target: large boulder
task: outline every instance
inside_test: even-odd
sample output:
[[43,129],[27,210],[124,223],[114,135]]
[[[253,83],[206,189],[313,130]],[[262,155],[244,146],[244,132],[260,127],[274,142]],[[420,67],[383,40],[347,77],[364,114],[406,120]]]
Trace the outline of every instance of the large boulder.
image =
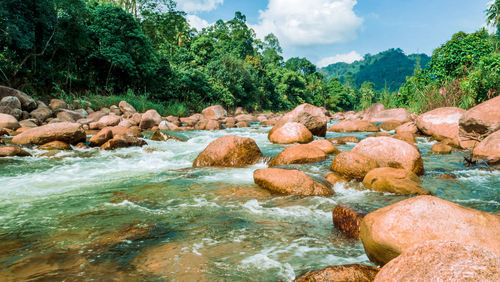
[[341,152],[340,154],[336,155],[332,162],[330,169],[335,172],[336,172],[349,179],[362,180],[366,175],[370,171],[378,167],[377,162],[369,157],[352,152]]
[[20,125],[17,119],[11,115],[0,113],[0,129],[4,128],[14,130],[18,129],[20,126]]
[[381,130],[374,124],[368,121],[358,120],[344,120],[334,125],[333,125],[328,128],[328,131],[337,132],[377,132]]
[[82,127],[80,123],[54,123],[43,126],[32,128],[16,136],[12,140],[12,144],[23,145],[40,145],[54,141],[62,141],[71,144],[75,144],[81,141],[85,141],[86,137],[85,132]]
[[133,114],[137,112],[135,108],[131,105],[125,101],[120,101],[118,107],[119,105],[119,109],[124,113],[128,113]]
[[285,124],[289,122],[296,122],[301,124],[305,126],[313,135],[322,137],[326,136],[327,125],[328,119],[325,114],[323,110],[320,108],[306,103],[298,106],[293,110],[289,112],[283,116],[275,127],[278,127]]
[[94,130],[98,130],[102,129],[106,127],[110,127],[118,125],[120,123],[121,119],[119,116],[113,115],[108,115],[101,117],[97,122],[93,122],[89,124],[90,129]]
[[362,181],[365,187],[371,190],[379,192],[384,192],[406,195],[418,194],[419,195],[428,195],[431,193],[420,186],[421,179],[415,174],[409,170],[385,167],[373,169],[369,172]]
[[227,112],[222,106],[218,105],[215,105],[204,109],[202,112],[202,114],[206,119],[210,120],[214,120],[225,119],[223,118],[227,117]]
[[29,112],[37,108],[37,103],[28,95],[18,90],[4,86],[0,86],[0,99],[1,99],[8,96],[13,96],[17,98],[18,98],[21,103],[22,107],[22,109]]
[[489,249],[500,256],[500,215],[493,214],[469,208],[432,196],[417,196],[377,210],[364,217],[360,230],[360,236],[367,254],[371,261],[379,265],[384,265],[398,256],[407,249],[430,240],[453,240],[468,245],[474,245]]
[[216,120],[208,120],[205,127],[205,130],[220,130],[222,129],[222,125],[220,121]]
[[413,280],[424,281],[500,281],[500,257],[489,250],[471,245],[466,245],[451,241],[428,241],[414,246],[406,250],[396,258],[391,261],[382,268],[375,278],[374,282],[397,281],[409,281]]
[[281,152],[274,158],[273,158],[269,164],[270,167],[281,165],[300,164],[316,162],[322,161],[328,158],[327,154],[324,151],[313,145],[307,144],[299,144],[287,148]]
[[365,110],[363,114],[363,120],[371,120],[372,117],[380,112],[384,111],[385,110],[385,106],[384,105],[379,103],[375,103],[370,107]]
[[145,130],[153,128],[154,126],[158,126],[162,121],[162,119],[161,115],[159,115],[157,111],[153,109],[146,111],[142,116],[139,127],[143,130]]
[[38,121],[40,124],[46,121],[47,119],[51,117],[53,113],[51,109],[48,107],[44,105],[39,105],[38,108],[30,113],[30,116]]
[[98,133],[94,135],[89,139],[89,143],[91,147],[97,147],[101,146],[108,141],[119,135],[124,135],[138,138],[139,137],[143,137],[138,127],[128,127],[115,126],[113,127],[108,127],[101,129]]
[[411,121],[411,116],[407,109],[401,108],[397,108],[395,109],[391,109],[387,110],[379,111],[375,113],[369,117],[368,121],[373,122],[379,122],[398,121],[402,123],[405,123]]
[[268,134],[268,139],[273,143],[283,144],[302,143],[308,143],[313,140],[313,136],[311,132],[302,124],[295,122],[288,122],[283,125],[273,127]]
[[485,160],[491,164],[500,164],[500,130],[490,135],[476,146],[473,151],[473,157],[477,160]]
[[497,96],[470,109],[462,116],[459,122],[459,128],[460,146],[467,149],[473,147],[482,139],[499,130],[500,130],[500,96]]
[[414,146],[407,143],[407,142],[389,137],[371,137],[366,139],[365,139],[355,146],[352,152],[368,157],[376,161],[379,167],[385,167],[402,168],[413,172],[418,175],[423,175],[424,171],[423,162],[419,150]]
[[255,164],[264,156],[255,142],[255,141],[249,138],[231,135],[227,135],[219,138],[209,144],[204,151],[200,153],[193,163],[193,167],[242,167]]
[[348,265],[330,266],[324,269],[316,271],[312,271],[302,275],[296,278],[294,282],[308,282],[325,281],[343,282],[347,281],[356,282],[370,282],[374,280],[376,276],[380,269],[375,267],[362,265],[358,264],[351,264],[353,265]]
[[316,147],[321,150],[326,154],[336,154],[340,152],[338,148],[330,141],[326,139],[322,139],[320,140],[316,140],[311,142],[306,145],[308,145]]
[[141,147],[147,145],[146,141],[143,140],[132,136],[120,134],[121,135],[117,135],[113,136],[113,138],[109,140],[100,147],[101,150],[114,150],[120,148],[137,147]]
[[58,99],[51,99],[49,106],[53,111],[56,111],[62,109],[68,109],[68,106],[66,102],[62,100]]
[[4,106],[13,109],[17,109],[22,110],[22,106],[20,101],[17,97],[13,96],[7,96],[0,99],[0,106]]
[[86,125],[92,123],[97,122],[107,114],[101,111],[97,111],[89,114],[85,118],[77,120],[77,122],[83,125]]
[[267,168],[265,169],[261,169],[254,171],[254,182],[261,187],[281,194],[308,196],[326,196],[333,195],[334,191],[330,188],[313,180],[313,179],[304,173],[298,170],[290,170],[275,168]]
[[418,117],[416,120],[416,125],[420,131],[427,135],[432,136],[438,140],[442,140],[447,138],[454,141],[453,143],[458,146],[458,142],[459,121],[465,112],[465,110],[459,108],[451,107],[445,107],[443,108],[438,108],[420,115]]
[[342,205],[336,205],[332,212],[333,225],[349,237],[357,239],[359,238],[359,233],[360,227],[362,220],[366,214],[362,212],[357,211],[350,207]]
[[31,156],[31,154],[20,148],[16,146],[2,146],[4,147],[0,147],[0,157],[6,157],[25,156]]
[[418,130],[418,129],[415,123],[413,122],[408,122],[399,126],[395,129],[396,133],[396,134],[409,133],[413,134],[417,134]]

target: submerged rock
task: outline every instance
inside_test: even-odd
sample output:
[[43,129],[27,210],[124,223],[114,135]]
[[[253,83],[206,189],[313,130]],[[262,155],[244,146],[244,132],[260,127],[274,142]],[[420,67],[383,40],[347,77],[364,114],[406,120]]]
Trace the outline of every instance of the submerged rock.
[[374,280],[379,270],[378,268],[374,267],[357,264],[350,265],[330,266],[324,269],[316,271],[309,272],[300,276],[295,279],[295,282],[331,281],[335,281],[342,282],[346,281],[365,282],[370,282]]
[[272,160],[269,165],[271,167],[280,165],[301,164],[307,163],[318,162],[322,161],[328,158],[327,154],[324,153],[324,151],[315,146],[308,144],[299,144],[287,148],[281,152],[274,158]]
[[406,250],[400,255],[385,265],[380,271],[375,278],[374,282],[397,281],[408,281],[412,280],[427,281],[500,281],[500,257],[489,250],[477,246],[469,245],[451,241],[429,241],[414,246]]
[[308,196],[326,196],[333,195],[334,193],[333,189],[316,182],[310,177],[304,173],[298,170],[290,170],[275,168],[258,169],[254,173],[254,182],[263,188],[282,194]]
[[12,143],[19,145],[40,145],[54,141],[62,141],[71,144],[75,144],[81,141],[85,141],[86,137],[85,132],[82,127],[79,123],[55,123],[43,126],[32,128],[16,136],[12,139]]
[[423,175],[424,171],[423,162],[418,148],[400,140],[388,137],[372,137],[362,140],[359,144],[355,146],[352,152],[368,157],[376,161],[379,167],[385,167],[402,168],[413,172],[418,175]]
[[361,120],[345,120],[333,125],[329,128],[328,127],[328,131],[337,132],[342,132],[340,133],[347,132],[377,132],[381,130],[374,124],[370,122]]
[[337,155],[336,155],[332,162],[330,169],[350,179],[362,180],[368,172],[378,167],[376,161],[368,157],[352,152],[343,152]]
[[268,139],[273,143],[283,144],[302,143],[308,143],[313,140],[313,136],[311,132],[303,125],[299,123],[295,122],[288,122],[280,126],[276,126],[272,129],[270,131],[268,135]]
[[347,206],[337,205],[332,211],[333,225],[348,236],[355,239],[359,238],[359,232],[361,223],[363,218],[366,214],[357,211]]
[[243,167],[257,163],[263,156],[255,141],[249,138],[231,135],[227,135],[219,138],[209,144],[204,151],[200,153],[193,163],[193,167]]
[[453,240],[466,245],[475,245],[489,249],[500,256],[500,215],[493,214],[469,208],[432,196],[417,196],[377,210],[369,214],[363,219],[360,230],[360,236],[367,254],[371,261],[379,265],[383,265],[400,255],[404,251],[416,245],[432,240]]
[[398,169],[386,167],[382,168],[377,168],[370,171],[363,180],[363,183],[365,187],[371,190],[379,192],[385,192],[406,195],[410,195],[414,194],[421,195],[428,195],[431,193],[420,186],[421,179],[417,175],[410,171],[403,169]]
[[346,180],[344,177],[337,173],[329,173],[329,174],[325,176],[325,178],[329,183],[333,184],[347,182],[347,178]]
[[394,130],[398,127],[402,125],[402,123],[398,121],[388,121],[383,123],[382,122],[381,129],[382,129],[386,131],[390,131]]
[[5,157],[24,156],[31,156],[31,154],[24,150],[16,146],[3,146],[1,147],[0,148],[0,157]]
[[44,150],[71,150],[71,146],[67,143],[60,141],[53,141],[48,143],[47,143],[40,146],[39,149]]

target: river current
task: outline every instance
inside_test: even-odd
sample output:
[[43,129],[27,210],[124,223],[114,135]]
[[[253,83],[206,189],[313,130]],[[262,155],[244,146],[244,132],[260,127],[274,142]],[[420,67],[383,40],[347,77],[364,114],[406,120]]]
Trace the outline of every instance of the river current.
[[[409,197],[360,190],[360,183],[335,184],[336,195],[329,197],[305,197],[274,195],[253,183],[253,170],[268,167],[264,162],[245,168],[191,168],[193,160],[210,142],[221,136],[231,134],[254,139],[266,157],[274,157],[287,146],[270,143],[266,137],[270,128],[255,124],[248,128],[212,131],[169,132],[187,142],[174,141],[158,142],[145,138],[149,145],[142,148],[127,148],[109,152],[96,149],[52,152],[31,149],[32,157],[0,159],[0,277],[2,281],[34,280],[59,281],[145,280],[150,281],[178,280],[192,281],[290,281],[302,273],[332,265],[359,263],[371,265],[359,240],[349,239],[333,227],[331,211],[336,204],[346,204],[368,212],[395,203]],[[500,171],[491,172],[484,166],[469,168],[463,165],[464,152],[455,152],[450,155],[432,155],[428,153],[434,143],[427,138],[416,138],[423,156],[425,171],[422,186],[438,197],[469,207],[495,213],[500,213]],[[295,166],[314,177],[322,177],[328,173],[333,156],[324,162]],[[327,138],[351,135],[364,139],[365,133],[344,134],[328,132]],[[351,150],[356,144],[338,145],[341,151]],[[453,174],[456,178],[442,178],[443,174]]]

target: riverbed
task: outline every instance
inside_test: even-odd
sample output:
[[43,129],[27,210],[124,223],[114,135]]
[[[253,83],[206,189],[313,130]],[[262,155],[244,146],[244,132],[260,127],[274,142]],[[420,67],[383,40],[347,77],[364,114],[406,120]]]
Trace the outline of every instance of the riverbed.
[[[329,197],[306,197],[276,195],[260,188],[253,181],[253,170],[267,167],[265,162],[245,168],[191,168],[193,160],[210,142],[224,135],[232,134],[254,139],[266,157],[274,157],[287,146],[270,143],[267,138],[268,127],[254,124],[249,128],[208,131],[170,132],[186,142],[171,140],[163,142],[149,140],[150,133],[144,133],[148,146],[107,151],[95,149],[52,152],[28,149],[33,156],[0,159],[0,276],[5,280],[90,281],[110,279],[119,280],[278,281],[290,281],[302,273],[332,265],[357,263],[371,265],[360,241],[348,238],[333,227],[331,211],[336,204],[346,204],[367,212],[398,202],[409,197],[360,190],[361,184],[355,182],[334,185],[336,195]],[[428,153],[435,141],[418,136],[417,141],[423,156],[425,171],[422,186],[438,197],[472,208],[495,213],[500,213],[500,171],[489,171],[488,166],[466,167],[463,162],[465,152],[454,152],[450,155],[433,155]],[[318,179],[328,174],[333,156],[323,162],[290,167],[297,168]],[[361,139],[366,137],[366,133],[343,134],[328,132],[327,138],[354,135]],[[350,143],[338,146],[341,151],[351,150],[356,144]]]

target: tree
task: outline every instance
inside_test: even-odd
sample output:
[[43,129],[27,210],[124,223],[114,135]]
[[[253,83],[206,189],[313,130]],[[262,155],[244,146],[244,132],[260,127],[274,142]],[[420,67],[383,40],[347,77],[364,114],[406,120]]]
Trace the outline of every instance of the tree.
[[500,0],[495,0],[489,7],[486,11],[487,20],[487,24],[491,25],[496,27],[496,33],[498,37],[500,34]]

